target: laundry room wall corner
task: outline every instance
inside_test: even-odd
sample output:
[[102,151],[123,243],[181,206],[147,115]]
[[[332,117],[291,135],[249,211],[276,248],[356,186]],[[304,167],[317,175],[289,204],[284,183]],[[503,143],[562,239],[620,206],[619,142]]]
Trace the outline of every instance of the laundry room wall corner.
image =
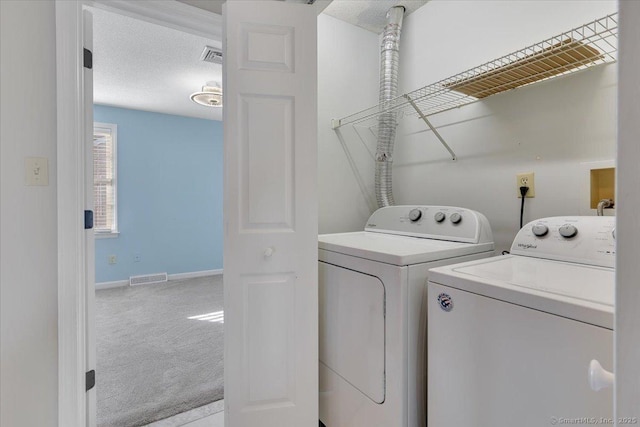
[[358,137],[354,137],[352,129],[334,131],[331,127],[331,120],[377,103],[379,47],[377,34],[339,20],[326,14],[319,14],[318,19],[318,155],[319,233],[327,233],[360,230],[376,206],[373,194],[373,159]]

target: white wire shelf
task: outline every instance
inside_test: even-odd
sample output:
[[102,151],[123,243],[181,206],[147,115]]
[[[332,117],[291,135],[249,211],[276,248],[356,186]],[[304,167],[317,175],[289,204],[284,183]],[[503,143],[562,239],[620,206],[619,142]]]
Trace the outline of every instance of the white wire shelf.
[[435,114],[463,106],[488,96],[541,81],[565,75],[598,65],[615,62],[617,58],[617,14],[612,14],[586,24],[453,76],[403,95],[392,100],[342,118],[332,120],[333,130],[348,124],[353,125],[374,118],[383,113],[396,112],[406,115],[418,115],[431,127],[426,117]]

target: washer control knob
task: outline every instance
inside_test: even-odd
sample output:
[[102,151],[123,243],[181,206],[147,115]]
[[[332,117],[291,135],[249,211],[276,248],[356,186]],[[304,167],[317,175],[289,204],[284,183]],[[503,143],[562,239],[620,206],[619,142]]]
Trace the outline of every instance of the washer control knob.
[[616,232],[615,227],[612,232],[612,236],[615,241],[616,238]]
[[454,224],[459,224],[462,220],[462,216],[458,213],[453,213],[450,218],[451,222]]
[[565,224],[559,228],[559,232],[561,236],[567,238],[571,238],[577,235],[578,231],[576,227],[573,225],[569,224]]
[[419,209],[415,208],[417,209],[412,209],[409,213],[409,217],[410,221],[415,222],[419,220],[422,217],[422,213]]
[[445,220],[446,216],[443,212],[437,212],[434,216],[435,221],[439,223],[443,222]]
[[547,235],[549,230],[547,226],[543,224],[536,224],[532,227],[532,231],[535,236],[541,237]]

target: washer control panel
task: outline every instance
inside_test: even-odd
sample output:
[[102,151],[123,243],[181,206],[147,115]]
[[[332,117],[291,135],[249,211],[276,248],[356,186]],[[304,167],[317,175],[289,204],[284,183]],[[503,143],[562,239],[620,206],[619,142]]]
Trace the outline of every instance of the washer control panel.
[[379,232],[384,233],[469,243],[486,243],[493,242],[492,234],[489,223],[485,216],[475,211],[464,208],[444,206],[390,206],[379,209],[372,214],[365,227],[365,231]]
[[615,217],[582,216],[543,218],[526,224],[518,233],[511,247],[511,254],[565,261],[607,267],[614,267],[616,247],[615,240]]

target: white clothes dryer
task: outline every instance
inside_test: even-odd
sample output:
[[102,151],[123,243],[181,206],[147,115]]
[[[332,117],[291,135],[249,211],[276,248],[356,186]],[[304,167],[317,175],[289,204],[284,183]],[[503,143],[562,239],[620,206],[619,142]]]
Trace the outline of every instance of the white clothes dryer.
[[428,269],[452,263],[489,257],[495,253],[489,221],[480,213],[464,208],[436,206],[392,206],[378,209],[369,219],[363,232],[319,235],[320,421],[327,427],[421,427],[425,425],[426,366],[424,362],[426,354],[426,286]]
[[585,425],[590,424],[613,425],[613,388],[596,391],[599,377],[607,377],[594,359],[607,369],[613,369],[615,217],[553,217],[531,222],[521,229],[513,242],[510,255],[446,266],[431,270],[429,274],[428,301],[428,425],[439,427],[534,427],[571,424]]

